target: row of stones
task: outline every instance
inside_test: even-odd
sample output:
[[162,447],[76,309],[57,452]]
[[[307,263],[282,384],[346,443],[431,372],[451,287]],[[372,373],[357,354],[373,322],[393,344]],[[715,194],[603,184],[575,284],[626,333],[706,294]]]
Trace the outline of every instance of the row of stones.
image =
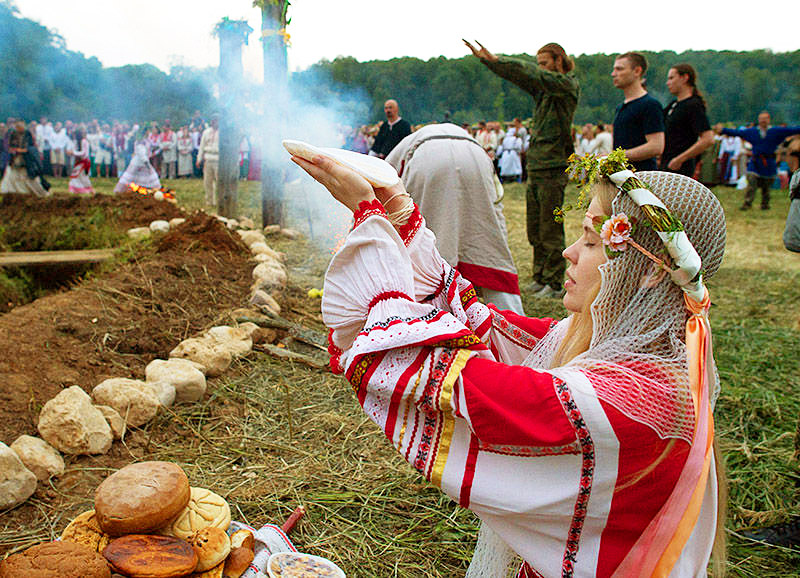
[[[0,441],[0,510],[10,509],[26,501],[35,491],[37,483],[64,473],[65,465],[62,455],[103,454],[109,451],[114,440],[123,438],[127,427],[140,427],[155,417],[160,408],[177,403],[192,403],[202,399],[206,391],[206,377],[216,377],[225,372],[235,358],[247,355],[252,349],[256,333],[264,331],[251,322],[234,326],[214,326],[200,336],[186,339],[170,352],[169,360],[153,360],[145,369],[145,381],[116,377],[103,381],[93,389],[91,397],[79,386],[72,386],[62,391],[44,405],[39,415],[38,430],[41,437],[22,435],[9,446]],[[273,295],[285,288],[287,277],[282,255],[269,247],[264,234],[257,229],[235,230],[250,250],[257,264],[254,270],[249,303],[264,312],[280,314],[280,306]],[[170,221],[154,221],[150,226],[128,230],[128,236],[136,239],[149,237],[153,233],[163,233],[183,223],[185,219],[177,218]],[[296,238],[297,232],[271,225],[264,232]],[[230,229],[249,224],[218,217]]]

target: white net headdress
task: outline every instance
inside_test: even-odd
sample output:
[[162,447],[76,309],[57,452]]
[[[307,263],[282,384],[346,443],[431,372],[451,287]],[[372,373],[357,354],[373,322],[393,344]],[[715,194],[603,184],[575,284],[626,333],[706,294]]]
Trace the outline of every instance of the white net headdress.
[[[626,250],[601,266],[601,288],[591,307],[593,333],[590,348],[567,365],[585,369],[601,399],[612,405],[631,419],[649,426],[662,438],[679,438],[691,443],[694,420],[685,343],[685,325],[689,314],[684,305],[684,292],[666,275],[660,275],[650,258],[636,250]],[[635,173],[683,225],[685,232],[701,259],[704,278],[709,278],[718,270],[724,253],[726,237],[725,217],[720,202],[709,189],[689,177],[665,172]],[[549,368],[564,333],[560,332],[543,340],[525,361],[525,366]],[[641,222],[646,221],[639,207],[624,192],[618,192],[612,204],[613,214],[623,213]],[[663,253],[663,243],[651,228],[639,227],[633,236],[638,244],[655,254]],[[719,388],[717,379],[709,385],[714,399]]]

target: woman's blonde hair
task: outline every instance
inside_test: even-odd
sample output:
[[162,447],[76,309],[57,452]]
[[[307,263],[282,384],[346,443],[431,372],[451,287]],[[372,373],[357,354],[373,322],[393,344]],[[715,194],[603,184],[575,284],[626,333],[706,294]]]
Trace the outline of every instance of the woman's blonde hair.
[[[591,310],[591,305],[600,291],[600,282],[590,290],[581,311],[574,313],[568,329],[554,356],[552,367],[564,366],[576,357],[589,349],[593,333],[593,324]],[[712,575],[716,578],[724,578],[726,565],[726,544],[725,527],[728,493],[727,478],[723,458],[718,448],[716,434],[713,443],[717,484],[717,521],[712,553],[713,568]],[[612,203],[619,190],[609,181],[601,178],[592,188],[592,198],[598,200],[605,216],[613,213]],[[677,441],[673,438],[650,465],[634,475],[627,481],[623,482],[615,491],[633,486],[650,473],[668,456]]]

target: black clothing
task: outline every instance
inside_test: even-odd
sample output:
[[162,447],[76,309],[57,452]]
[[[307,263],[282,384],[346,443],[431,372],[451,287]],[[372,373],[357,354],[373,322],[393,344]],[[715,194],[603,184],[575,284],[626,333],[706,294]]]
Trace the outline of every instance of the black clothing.
[[[673,100],[664,109],[665,139],[665,146],[661,158],[661,170],[668,170],[668,163],[674,158],[695,144],[702,133],[711,129],[704,103],[699,96],[694,95],[684,100]],[[677,172],[692,177],[697,158],[692,158],[684,162]]]
[[382,124],[376,137],[371,150],[377,154],[381,158],[386,158],[402,139],[411,134],[411,127],[409,122],[401,118],[390,127],[388,121]]
[[[646,135],[664,131],[663,111],[659,102],[648,93],[628,102],[624,102],[617,106],[613,126],[614,149],[621,148],[626,150],[637,147],[646,143]],[[639,171],[657,169],[656,158],[651,158],[630,163]]]

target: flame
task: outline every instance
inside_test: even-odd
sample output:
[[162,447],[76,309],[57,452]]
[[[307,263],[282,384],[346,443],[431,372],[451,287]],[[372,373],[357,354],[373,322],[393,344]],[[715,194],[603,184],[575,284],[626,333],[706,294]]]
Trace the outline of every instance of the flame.
[[157,192],[162,192],[164,199],[170,200],[174,200],[176,198],[174,190],[162,186],[158,189],[154,189],[140,186],[133,182],[128,185],[129,190],[132,192],[138,193],[145,196],[154,194]]

